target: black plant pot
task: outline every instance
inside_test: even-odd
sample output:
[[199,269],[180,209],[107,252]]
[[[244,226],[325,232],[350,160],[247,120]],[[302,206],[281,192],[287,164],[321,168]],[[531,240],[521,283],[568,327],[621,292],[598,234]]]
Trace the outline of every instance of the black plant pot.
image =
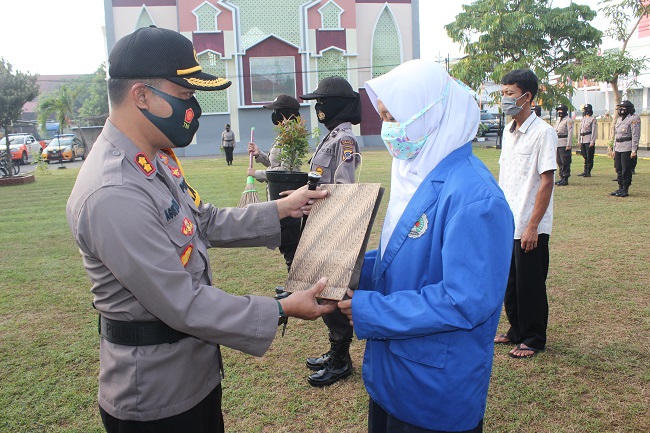
[[266,172],[266,178],[268,185],[269,200],[276,200],[281,198],[280,193],[281,192],[289,190],[295,190],[307,184],[308,178],[308,174],[305,172],[298,172],[282,171],[270,170]]

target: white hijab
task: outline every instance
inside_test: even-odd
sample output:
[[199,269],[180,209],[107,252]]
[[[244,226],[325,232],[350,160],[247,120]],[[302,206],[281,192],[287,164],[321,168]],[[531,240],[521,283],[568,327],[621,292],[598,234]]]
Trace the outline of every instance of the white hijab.
[[377,111],[377,100],[381,100],[394,119],[399,122],[405,122],[440,97],[448,83],[449,91],[447,96],[406,127],[408,138],[415,140],[428,134],[429,136],[421,151],[415,158],[408,160],[394,159],[392,165],[390,198],[381,236],[381,254],[383,254],[394,229],[409,201],[425,177],[448,155],[473,139],[477,131],[480,117],[479,107],[465,86],[452,79],[443,68],[432,60],[416,59],[404,63],[387,73],[365,83],[365,88],[372,104]]

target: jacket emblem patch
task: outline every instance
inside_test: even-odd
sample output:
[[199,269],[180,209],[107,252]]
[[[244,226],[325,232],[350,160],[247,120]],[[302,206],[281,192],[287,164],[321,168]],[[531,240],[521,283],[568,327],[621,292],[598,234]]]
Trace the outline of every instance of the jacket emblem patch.
[[162,153],[159,153],[158,155],[161,160],[163,164],[168,165],[169,163],[169,158],[166,154]]
[[181,232],[186,236],[191,236],[194,232],[194,228],[193,224],[188,218],[184,218],[182,224]]
[[426,214],[422,214],[418,220],[415,224],[411,229],[408,235],[408,237],[413,239],[418,238],[424,235],[428,228],[428,219]]
[[353,160],[352,156],[354,152],[354,141],[350,139],[342,139],[340,142],[342,146],[342,160],[347,162],[351,162]]
[[184,267],[186,267],[188,263],[192,253],[193,249],[193,244],[189,244],[185,249],[180,256],[181,263],[182,263]]
[[174,199],[172,199],[170,207],[165,210],[164,213],[167,221],[169,221],[175,218],[179,215],[180,211],[180,206],[178,202]]
[[320,175],[322,176],[323,172],[323,168],[321,167],[317,167],[314,171]]
[[174,177],[179,178],[181,177],[181,173],[179,169],[179,168],[168,165],[168,167],[171,173]]
[[135,155],[135,161],[138,166],[143,172],[147,176],[149,176],[155,172],[155,168],[148,159],[144,153],[141,152]]

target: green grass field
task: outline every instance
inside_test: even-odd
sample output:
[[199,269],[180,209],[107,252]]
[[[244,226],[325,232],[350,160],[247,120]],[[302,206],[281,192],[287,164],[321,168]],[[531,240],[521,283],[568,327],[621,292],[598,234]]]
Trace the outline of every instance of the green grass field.
[[[616,188],[611,159],[597,156],[592,178],[571,177],[570,186],[556,188],[554,228],[551,238],[551,263],[548,285],[550,312],[547,352],[529,360],[513,360],[506,355],[510,347],[497,346],[485,422],[484,432],[647,432],[650,421],[650,292],[649,283],[650,207],[650,160],[640,160],[628,198],[613,198],[608,193]],[[78,170],[51,170],[30,184],[0,188],[0,403],[0,433],[45,432],[103,432],[96,405],[98,362],[97,316],[91,305],[90,285],[65,219],[65,204]],[[355,367],[354,376],[325,389],[314,389],[306,383],[305,357],[318,355],[327,349],[327,330],[321,321],[307,322],[291,319],[285,337],[279,335],[263,358],[256,358],[225,348],[224,413],[227,432],[366,432],[367,395],[360,377],[364,342],[354,341],[351,349]],[[286,269],[280,252],[257,249],[210,250],[216,285],[229,293],[269,295],[286,280]],[[201,194],[204,201],[221,206],[236,206],[245,185],[247,158],[236,154],[234,166],[227,166],[223,160],[187,158],[184,162],[187,179]],[[364,150],[361,182],[379,182],[389,189],[390,158],[384,150]],[[475,148],[475,153],[497,174],[499,150]],[[375,248],[389,195],[387,190],[371,237],[370,248]],[[573,173],[581,172],[582,157],[574,156]],[[507,329],[504,316],[498,330]],[[263,184],[256,184],[263,200]]]

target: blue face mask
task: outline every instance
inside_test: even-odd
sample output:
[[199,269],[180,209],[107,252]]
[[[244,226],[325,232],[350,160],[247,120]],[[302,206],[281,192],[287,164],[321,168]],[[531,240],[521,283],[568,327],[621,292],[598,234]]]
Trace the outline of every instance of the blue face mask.
[[382,122],[381,137],[385,144],[389,153],[395,158],[401,160],[406,160],[414,158],[418,155],[429,137],[428,134],[416,140],[410,140],[406,133],[406,127],[425,113],[434,106],[446,98],[449,91],[449,81],[440,97],[430,104],[404,123],[396,122]]

